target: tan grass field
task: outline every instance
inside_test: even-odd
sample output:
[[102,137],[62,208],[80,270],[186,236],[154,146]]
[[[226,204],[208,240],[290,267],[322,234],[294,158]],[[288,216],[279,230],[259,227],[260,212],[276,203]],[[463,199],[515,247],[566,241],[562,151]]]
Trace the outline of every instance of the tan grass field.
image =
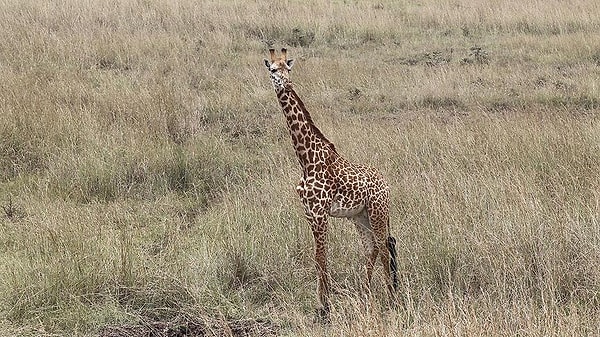
[[[241,335],[243,323],[254,335],[315,336],[600,336],[600,3],[594,0],[392,1],[162,1],[154,0],[74,1],[0,0],[0,336],[115,336],[119,331],[133,335],[161,323],[174,336],[195,321],[209,335]],[[359,237],[348,221],[333,220],[329,236],[329,261],[335,291],[330,325],[315,322],[316,282],[311,234],[294,189],[300,174],[283,117],[262,61],[269,47],[286,47],[296,62],[291,78],[319,127],[347,159],[377,167],[392,185],[392,231],[398,242],[401,306],[387,305],[380,266],[370,296],[361,291],[364,271]]]

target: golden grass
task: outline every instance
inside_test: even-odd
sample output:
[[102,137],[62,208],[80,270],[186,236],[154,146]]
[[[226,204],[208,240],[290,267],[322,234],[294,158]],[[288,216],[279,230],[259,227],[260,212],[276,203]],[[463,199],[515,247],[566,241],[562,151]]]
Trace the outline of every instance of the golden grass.
[[[600,6],[594,1],[419,1],[256,2],[120,0],[109,3],[70,0],[46,2],[5,0],[0,2],[0,269],[0,335],[49,336],[98,335],[106,327],[155,321],[179,322],[186,317],[221,322],[266,318],[281,335],[325,336],[472,335],[598,335],[599,271],[600,129],[597,114],[600,104]],[[379,271],[370,297],[361,291],[363,264],[358,236],[348,222],[332,219],[329,254],[334,288],[331,325],[314,323],[315,286],[312,238],[293,188],[299,173],[282,116],[262,61],[269,47],[287,47],[297,62],[291,77],[319,127],[348,159],[378,167],[393,185],[392,230],[398,240],[402,306],[393,310],[386,302]]]

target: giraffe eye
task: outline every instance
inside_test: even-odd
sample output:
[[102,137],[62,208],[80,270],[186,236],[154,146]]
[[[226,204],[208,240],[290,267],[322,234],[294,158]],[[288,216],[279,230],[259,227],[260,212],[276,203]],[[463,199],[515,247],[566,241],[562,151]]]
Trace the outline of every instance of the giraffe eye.
[[270,69],[271,74],[272,73],[275,73],[277,70],[275,67],[274,69]]

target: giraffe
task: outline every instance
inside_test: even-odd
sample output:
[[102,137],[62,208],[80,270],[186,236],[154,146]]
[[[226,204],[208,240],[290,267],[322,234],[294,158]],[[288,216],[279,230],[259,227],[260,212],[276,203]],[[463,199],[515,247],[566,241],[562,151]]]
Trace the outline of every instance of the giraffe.
[[370,287],[373,269],[378,256],[386,271],[388,289],[393,303],[398,285],[395,240],[390,234],[389,213],[389,186],[377,170],[367,166],[351,163],[341,156],[332,142],[328,140],[314,123],[304,104],[294,89],[288,75],[294,63],[294,59],[287,59],[287,50],[283,47],[280,58],[276,56],[274,49],[270,49],[270,60],[263,60],[270,73],[270,77],[286,119],[296,156],[302,169],[302,176],[296,188],[303,205],[306,217],[310,224],[314,240],[316,266],[318,278],[317,296],[320,302],[319,317],[328,318],[330,310],[330,283],[327,266],[327,233],[329,216],[352,219],[363,243],[366,257],[366,286]]

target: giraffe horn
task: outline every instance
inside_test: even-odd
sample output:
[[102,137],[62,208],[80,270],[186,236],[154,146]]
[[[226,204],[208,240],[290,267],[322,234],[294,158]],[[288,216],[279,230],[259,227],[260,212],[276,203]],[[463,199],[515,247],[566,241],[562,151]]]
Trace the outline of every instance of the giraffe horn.
[[271,49],[273,48],[269,49],[270,54],[271,62],[274,62],[276,58],[275,57],[275,49]]
[[287,50],[286,48],[282,48],[281,51],[282,55],[282,59],[285,60],[287,60]]

